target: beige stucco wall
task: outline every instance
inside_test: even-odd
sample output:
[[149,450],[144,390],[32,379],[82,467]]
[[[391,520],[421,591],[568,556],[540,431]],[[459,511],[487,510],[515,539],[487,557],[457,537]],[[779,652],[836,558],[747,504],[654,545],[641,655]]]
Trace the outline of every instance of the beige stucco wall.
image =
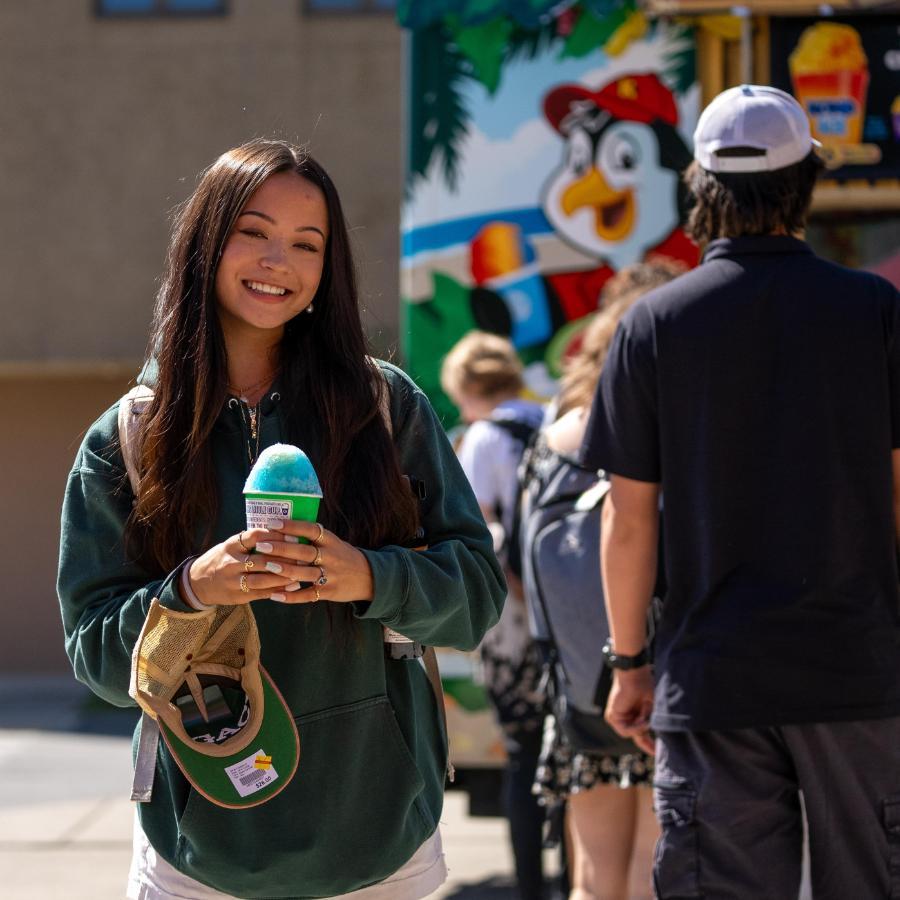
[[[4,576],[0,600],[0,673],[66,671],[54,586],[60,502],[65,479],[84,429],[123,391],[134,362],[143,354],[151,308],[165,249],[170,212],[193,188],[197,172],[223,150],[257,134],[307,141],[337,182],[353,233],[363,288],[366,326],[379,352],[396,340],[401,150],[401,31],[389,15],[304,17],[300,0],[231,0],[226,17],[113,20],[95,18],[93,0],[44,0],[0,3],[0,220],[0,311],[0,402],[7,439],[0,441],[0,551]],[[101,366],[115,360],[127,362],[112,371]]]
[[0,171],[0,263],[4,314],[0,337],[0,361],[40,358],[93,359],[136,357],[143,351],[152,300],[163,258],[170,210],[191,191],[198,171],[225,149],[258,134],[307,141],[332,174],[342,194],[358,251],[367,305],[384,327],[383,344],[396,336],[399,208],[401,192],[401,31],[391,16],[303,16],[299,0],[231,0],[229,14],[221,17],[142,19],[97,19],[92,0],[43,0],[0,4]]
[[0,405],[4,419],[4,439],[0,441],[0,472],[5,473],[0,488],[0,544],[2,555],[3,582],[0,591],[0,674],[62,672],[67,670],[55,585],[61,501],[66,479],[85,429],[123,392],[127,379],[114,371],[107,374],[83,375],[67,374],[9,379],[0,377]]

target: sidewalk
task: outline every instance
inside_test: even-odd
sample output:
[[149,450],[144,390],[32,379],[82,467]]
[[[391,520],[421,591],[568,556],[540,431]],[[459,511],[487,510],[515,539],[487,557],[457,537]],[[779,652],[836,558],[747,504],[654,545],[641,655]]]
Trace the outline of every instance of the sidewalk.
[[[66,678],[15,678],[0,678],[0,895],[6,900],[121,900],[129,863],[133,808],[128,798],[131,784],[130,733],[136,714],[132,711],[107,710],[92,700],[89,691]],[[515,900],[510,885],[511,859],[503,820],[467,817],[467,795],[452,791],[447,795],[441,826],[450,879],[433,897],[442,900]]]
[[[0,678],[0,899],[5,900],[122,900],[130,859],[133,806],[129,798],[132,777],[130,747],[136,710],[113,710],[96,700],[87,689],[67,677],[38,678],[4,676]],[[467,815],[467,794],[450,791],[446,797],[440,828],[450,877],[431,900],[518,900],[511,880],[512,864],[505,821],[498,818],[474,818]],[[557,854],[546,852],[545,871],[556,873]],[[634,898],[647,898],[646,884],[634,885]],[[810,900],[809,885],[806,878],[799,900]]]

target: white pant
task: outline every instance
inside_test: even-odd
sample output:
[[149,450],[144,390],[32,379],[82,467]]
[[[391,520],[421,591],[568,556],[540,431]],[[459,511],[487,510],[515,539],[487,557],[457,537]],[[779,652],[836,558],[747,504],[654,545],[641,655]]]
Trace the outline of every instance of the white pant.
[[[142,829],[137,814],[134,819],[133,854],[126,895],[129,900],[236,900],[231,896],[207,886],[178,871],[155,852]],[[447,874],[439,828],[416,852],[408,862],[382,882],[340,896],[340,900],[420,900],[431,894],[446,880]]]

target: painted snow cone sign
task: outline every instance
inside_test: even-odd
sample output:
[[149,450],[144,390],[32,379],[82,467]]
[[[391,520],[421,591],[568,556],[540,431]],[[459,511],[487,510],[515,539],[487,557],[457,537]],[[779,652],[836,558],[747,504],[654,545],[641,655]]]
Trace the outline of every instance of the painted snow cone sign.
[[274,444],[262,452],[251,470],[244,487],[247,528],[264,528],[270,519],[288,519],[314,522],[317,518],[322,492],[317,475],[307,455],[298,447],[286,444]]

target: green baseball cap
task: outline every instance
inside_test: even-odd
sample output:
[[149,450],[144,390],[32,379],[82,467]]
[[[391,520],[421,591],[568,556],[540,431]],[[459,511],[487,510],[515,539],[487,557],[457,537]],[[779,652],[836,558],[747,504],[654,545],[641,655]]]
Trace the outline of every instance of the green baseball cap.
[[146,713],[157,721],[166,747],[191,785],[209,801],[227,808],[247,808],[266,802],[287,786],[298,768],[300,746],[295,720],[279,691],[259,661],[260,645],[255,619],[249,605],[211,607],[208,612],[187,613],[170,609],[153,600],[133,654],[130,693]]

